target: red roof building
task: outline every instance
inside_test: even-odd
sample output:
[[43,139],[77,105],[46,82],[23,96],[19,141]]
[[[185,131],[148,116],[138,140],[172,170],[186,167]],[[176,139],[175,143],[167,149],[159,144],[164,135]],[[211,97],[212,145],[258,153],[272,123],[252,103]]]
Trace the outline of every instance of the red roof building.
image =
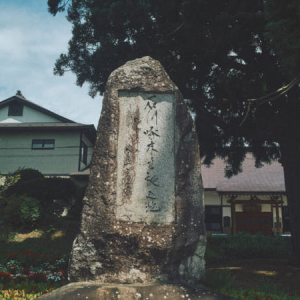
[[202,167],[202,173],[204,188],[205,213],[206,223],[208,233],[214,232],[223,233],[236,233],[240,231],[246,232],[254,234],[261,232],[267,235],[290,232],[289,215],[286,199],[283,168],[279,162],[275,161],[270,164],[265,164],[260,168],[255,168],[255,160],[250,152],[248,153],[242,165],[243,172],[230,178],[225,178],[225,171],[226,163],[220,158],[216,158],[213,162],[212,166],[208,167],[204,165]]

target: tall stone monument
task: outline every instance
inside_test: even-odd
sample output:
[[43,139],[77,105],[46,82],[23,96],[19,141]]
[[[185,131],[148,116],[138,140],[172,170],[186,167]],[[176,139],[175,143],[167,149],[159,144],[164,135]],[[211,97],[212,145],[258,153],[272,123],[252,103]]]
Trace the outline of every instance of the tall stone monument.
[[206,240],[205,235],[203,207],[203,190],[200,167],[199,144],[192,120],[182,96],[159,62],[149,57],[145,57],[127,63],[113,72],[108,79],[91,166],[90,182],[84,200],[80,231],[74,242],[69,269],[69,280],[74,281],[98,280],[105,283],[145,283],[157,280],[172,282],[193,283],[200,282],[204,275],[204,256]]

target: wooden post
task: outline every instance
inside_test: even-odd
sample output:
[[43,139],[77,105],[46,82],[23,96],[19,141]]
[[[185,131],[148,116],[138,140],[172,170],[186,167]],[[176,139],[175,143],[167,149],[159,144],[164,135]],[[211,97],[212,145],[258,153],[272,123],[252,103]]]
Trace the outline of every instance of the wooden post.
[[235,203],[233,202],[231,207],[232,211],[232,223],[233,229],[233,233],[235,236],[237,232],[236,225],[236,216],[235,207]]
[[279,213],[278,203],[277,200],[275,204],[276,216],[276,226],[275,235],[279,235],[280,233],[280,228]]

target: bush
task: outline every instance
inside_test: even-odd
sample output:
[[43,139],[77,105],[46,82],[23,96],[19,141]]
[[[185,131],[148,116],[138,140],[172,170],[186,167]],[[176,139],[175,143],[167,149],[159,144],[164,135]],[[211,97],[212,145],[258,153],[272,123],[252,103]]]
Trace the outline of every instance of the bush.
[[235,276],[232,275],[229,270],[220,270],[218,273],[210,271],[206,271],[206,276],[205,283],[208,288],[218,291],[221,289],[225,290],[229,290],[233,288],[233,284],[235,280]]
[[76,190],[75,195],[74,202],[73,202],[68,215],[72,218],[79,221],[82,210],[83,204],[83,200],[87,186],[85,185],[76,185]]
[[22,228],[30,227],[36,223],[39,219],[41,215],[41,209],[39,201],[37,199],[23,195],[12,195],[4,199],[5,204],[3,206],[3,218],[5,222],[14,226],[15,227],[24,227]]
[[287,243],[284,237],[276,236],[265,236],[262,234],[251,235],[246,233],[241,233],[229,236],[225,239],[221,245],[220,250],[223,257],[231,257],[238,258],[236,257],[245,258],[273,258],[288,255],[288,248]]
[[40,179],[44,178],[44,176],[40,171],[30,168],[26,168],[28,169],[20,169],[16,171],[12,174],[13,176],[17,175],[21,176],[20,177],[19,181],[29,181],[33,180]]
[[[38,199],[41,207],[41,213],[44,219],[50,219],[58,217],[61,215],[65,207],[70,207],[75,196],[76,191],[74,182],[71,179],[54,177],[48,178],[44,178],[38,171],[30,169],[25,169],[20,171],[21,178],[18,182],[11,186],[7,189],[4,195],[7,197],[11,197],[13,195],[25,195],[32,198]],[[34,176],[31,180],[29,175]]]

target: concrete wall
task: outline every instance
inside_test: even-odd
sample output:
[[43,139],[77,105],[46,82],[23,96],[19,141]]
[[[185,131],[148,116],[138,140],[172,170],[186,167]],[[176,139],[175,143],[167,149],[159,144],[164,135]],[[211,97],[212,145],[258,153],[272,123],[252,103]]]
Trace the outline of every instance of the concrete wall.
[[16,120],[23,123],[38,122],[60,122],[60,121],[52,117],[40,112],[33,109],[24,105],[23,110],[23,116],[8,116],[8,112],[9,106],[7,106],[0,110],[0,122],[1,122],[9,118]]
[[[35,131],[29,132],[11,132],[1,133],[0,140],[0,169],[3,174],[13,172],[19,168],[34,168],[46,175],[68,175],[69,173],[78,171],[79,161],[80,132],[33,132]],[[31,148],[33,139],[55,139],[55,148],[47,150],[32,150]]]

